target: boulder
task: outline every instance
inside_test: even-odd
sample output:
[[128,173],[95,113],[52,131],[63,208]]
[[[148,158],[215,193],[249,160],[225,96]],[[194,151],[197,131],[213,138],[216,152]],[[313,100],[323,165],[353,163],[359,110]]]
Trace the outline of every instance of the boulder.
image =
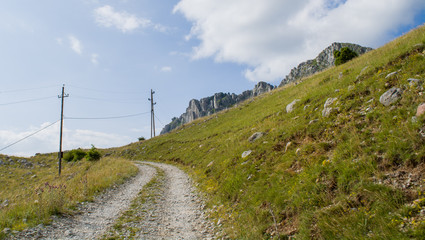
[[416,116],[417,117],[418,117],[424,114],[425,112],[425,103],[423,103],[419,105],[417,109]]
[[394,71],[396,72],[392,72],[388,74],[385,78],[386,79],[392,78],[393,76],[397,75],[399,71]]
[[334,110],[334,108],[330,107],[337,99],[338,98],[328,98],[325,103],[324,106],[324,110],[322,112],[322,116],[324,117],[328,117]]
[[407,80],[409,84],[409,86],[420,86],[421,84],[421,80],[413,78],[411,78],[407,79]]
[[255,133],[248,138],[249,143],[250,142],[253,142],[260,138],[264,136],[266,134],[263,132],[257,132]]
[[370,66],[366,66],[360,71],[360,75],[363,75],[369,67]]
[[324,108],[326,108],[333,104],[337,99],[338,98],[328,98],[325,103],[324,106]]
[[390,89],[383,94],[381,96],[379,100],[384,106],[388,106],[400,99],[402,95],[402,91],[400,88],[396,88],[394,87]]
[[292,144],[292,142],[288,142],[286,145],[285,150],[286,153],[288,149]]
[[295,100],[291,102],[291,103],[286,106],[286,110],[288,114],[289,113],[293,111],[294,109],[295,104],[301,100],[299,99],[295,99]]
[[245,158],[249,156],[252,152],[252,150],[249,150],[242,153],[242,158]]

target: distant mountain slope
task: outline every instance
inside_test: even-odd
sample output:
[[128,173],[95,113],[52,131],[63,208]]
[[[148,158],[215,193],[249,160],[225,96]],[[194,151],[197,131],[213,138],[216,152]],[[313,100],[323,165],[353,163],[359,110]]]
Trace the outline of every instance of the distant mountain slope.
[[182,125],[191,122],[196,119],[206,116],[210,115],[228,108],[238,103],[248,99],[262,94],[271,91],[274,87],[274,86],[264,82],[259,82],[254,88],[253,90],[249,90],[245,91],[241,94],[237,95],[233,93],[217,93],[212,96],[200,99],[201,100],[192,99],[189,103],[189,105],[185,112],[178,118],[176,117],[172,119],[172,122],[166,125],[161,132],[161,134],[165,134]]
[[335,42],[325,49],[314,59],[301,63],[295,68],[293,68],[289,74],[282,80],[279,86],[280,87],[284,85],[297,80],[314,74],[332,66],[334,66],[335,59],[333,54],[335,50],[340,50],[345,47],[347,47],[359,55],[361,55],[373,49],[368,47],[363,47],[359,45],[350,43],[337,43]]

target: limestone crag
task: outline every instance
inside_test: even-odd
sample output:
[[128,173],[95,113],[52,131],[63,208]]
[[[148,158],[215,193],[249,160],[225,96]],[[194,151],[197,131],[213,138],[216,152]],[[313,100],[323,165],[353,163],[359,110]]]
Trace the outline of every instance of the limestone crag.
[[233,93],[217,93],[212,96],[200,99],[201,100],[194,99],[190,100],[189,105],[185,112],[178,119],[177,117],[173,118],[171,122],[165,126],[161,132],[161,134],[165,134],[178,127],[186,123],[192,122],[194,120],[206,116],[210,115],[228,108],[238,103],[248,99],[262,94],[270,91],[274,89],[274,86],[269,84],[265,82],[259,82],[254,88],[253,90],[248,90],[238,95]]
[[334,51],[338,50],[338,51],[345,47],[347,47],[359,55],[363,54],[374,49],[365,47],[355,44],[347,43],[334,43],[328,47],[324,50],[314,59],[301,63],[295,68],[293,68],[289,74],[282,80],[279,86],[280,87],[289,83],[314,74],[332,66],[334,66],[335,59],[334,56]]

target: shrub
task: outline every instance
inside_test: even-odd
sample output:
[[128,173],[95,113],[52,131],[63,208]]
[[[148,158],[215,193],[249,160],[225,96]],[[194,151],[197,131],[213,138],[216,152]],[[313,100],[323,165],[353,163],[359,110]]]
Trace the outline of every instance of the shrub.
[[88,151],[86,155],[86,159],[89,161],[96,161],[100,160],[101,156],[100,152],[96,149],[94,145],[92,145],[92,148]]
[[138,140],[140,141],[142,141],[147,140],[143,137],[139,137]]
[[341,51],[335,50],[334,52],[335,62],[335,66],[337,66],[347,62],[354,58],[358,56],[358,54],[347,47],[343,47],[345,48],[341,48]]
[[75,161],[79,161],[85,157],[86,155],[86,154],[82,149],[78,148],[79,149],[74,149],[68,152],[64,155],[64,160],[68,162]]

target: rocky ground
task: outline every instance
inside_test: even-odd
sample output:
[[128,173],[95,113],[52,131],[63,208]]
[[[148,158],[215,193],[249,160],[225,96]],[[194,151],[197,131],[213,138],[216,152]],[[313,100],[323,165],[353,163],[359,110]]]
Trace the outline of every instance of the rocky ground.
[[[167,164],[145,163],[138,165],[140,170],[137,176],[125,184],[109,191],[96,198],[94,202],[79,204],[79,214],[72,216],[53,217],[52,224],[45,226],[41,224],[37,227],[20,232],[15,232],[11,239],[98,239],[103,238],[124,239],[214,239],[214,226],[204,217],[203,204],[197,195],[190,179],[185,173],[176,167]],[[143,189],[153,179],[157,182],[147,195],[141,194],[147,190]],[[131,215],[131,221],[126,221],[123,227],[122,220]],[[132,230],[132,234],[128,234],[128,231],[117,231],[128,228]]]

